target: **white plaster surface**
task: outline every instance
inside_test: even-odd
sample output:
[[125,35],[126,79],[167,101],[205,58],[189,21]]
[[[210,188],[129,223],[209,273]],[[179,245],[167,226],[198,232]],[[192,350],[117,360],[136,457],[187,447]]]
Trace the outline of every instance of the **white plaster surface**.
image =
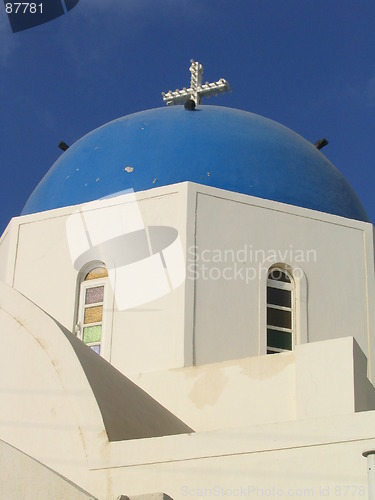
[[[110,344],[107,359],[125,374],[177,368],[194,364],[198,365],[265,354],[265,276],[268,268],[279,261],[288,265],[294,272],[296,288],[295,325],[295,344],[353,336],[368,359],[368,370],[372,381],[375,331],[375,295],[373,229],[370,224],[187,182],[135,194],[144,226],[170,227],[177,230],[185,255],[187,276],[184,283],[159,298],[148,301],[145,289],[145,303],[126,310],[115,309],[107,325]],[[0,244],[1,271],[9,284],[14,269],[14,287],[72,331],[76,320],[78,270],[73,267],[67,239],[67,225],[71,214],[77,213],[77,207],[66,208],[20,217],[11,221],[12,239],[6,234]],[[90,213],[91,226],[95,226],[95,212],[102,221],[108,202],[111,212],[126,202],[125,196],[85,204],[81,209]],[[112,283],[119,290],[120,273]],[[201,265],[206,266],[206,277],[203,276]]]
[[[66,234],[67,220],[78,207],[69,207],[14,219],[0,242],[0,308],[1,364],[0,438],[101,499],[165,492],[173,498],[243,496],[251,498],[300,496],[366,498],[367,466],[361,452],[375,447],[375,398],[366,370],[374,381],[375,292],[373,227],[369,224],[189,183],[137,193],[136,197],[144,225],[174,227],[180,236],[186,259],[187,278],[184,284],[164,296],[125,311],[111,310],[111,364],[120,371],[112,378],[118,383],[126,375],[197,433],[109,442],[101,413],[87,377],[71,344],[50,316],[72,331],[76,316],[78,270],[73,266]],[[265,356],[265,282],[261,272],[281,260],[292,269],[297,289],[295,350],[277,355]],[[204,264],[218,269],[219,277],[190,279],[191,246],[211,257]],[[252,267],[260,274],[253,279],[228,279],[223,270],[235,264]],[[264,252],[264,259],[237,256],[244,246]],[[234,262],[214,261],[212,255],[229,250],[236,255]],[[316,259],[302,262],[296,251],[314,251]],[[120,387],[108,396],[108,408],[114,410],[116,395],[122,391]],[[103,210],[95,203],[86,205],[83,210]],[[109,202],[112,207],[125,201],[121,196]],[[18,461],[29,475],[31,465]],[[125,402],[136,407],[138,396]],[[112,375],[114,368],[106,364],[105,372]],[[297,269],[303,270],[303,278],[298,278]],[[121,423],[122,409],[116,416]],[[92,368],[99,364],[88,360]]]
[[78,487],[62,476],[53,471],[32,458],[6,443],[0,440],[0,498],[4,499],[27,499],[50,500],[61,500],[65,499],[74,500],[96,500],[94,496]]

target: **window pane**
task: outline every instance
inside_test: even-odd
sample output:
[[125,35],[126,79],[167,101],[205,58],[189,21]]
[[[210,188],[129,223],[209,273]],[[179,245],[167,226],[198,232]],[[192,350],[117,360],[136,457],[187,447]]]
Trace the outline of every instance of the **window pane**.
[[280,269],[275,269],[271,271],[268,276],[268,279],[272,279],[278,281],[289,283],[291,283],[291,281],[287,274],[283,271]]
[[108,277],[108,273],[106,269],[103,267],[98,267],[92,270],[86,275],[85,280],[90,280],[95,279]]
[[100,355],[100,345],[93,345],[95,346],[90,346],[91,349],[95,352]]
[[97,287],[89,288],[86,290],[85,303],[86,304],[91,304],[96,303],[103,302],[104,296],[104,286],[101,286]]
[[278,327],[287,328],[291,329],[291,311],[287,311],[276,309],[270,308],[272,307],[267,307],[267,325],[278,326]]
[[292,350],[292,334],[275,330],[267,329],[267,347],[275,347],[281,349],[288,350]]
[[103,311],[103,306],[97,306],[95,307],[89,307],[85,309],[84,316],[84,324],[88,324],[93,323],[100,322],[102,321]]
[[101,325],[95,325],[97,326],[85,327],[83,330],[83,340],[85,343],[100,342],[101,339],[102,327]]
[[287,307],[291,307],[291,292],[288,290],[279,289],[271,287],[267,287],[267,303],[270,304]]

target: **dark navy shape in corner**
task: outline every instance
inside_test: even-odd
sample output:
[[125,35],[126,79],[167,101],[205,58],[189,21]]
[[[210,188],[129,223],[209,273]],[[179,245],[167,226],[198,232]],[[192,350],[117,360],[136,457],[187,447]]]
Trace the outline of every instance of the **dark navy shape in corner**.
[[67,11],[71,10],[74,7],[78,4],[79,0],[65,0],[65,6]]
[[37,0],[33,3],[24,3],[13,0],[3,0],[6,12],[8,16],[12,31],[17,32],[23,31],[48,22],[65,14],[64,6],[68,11],[78,4],[79,0],[65,0],[64,5],[61,0]]

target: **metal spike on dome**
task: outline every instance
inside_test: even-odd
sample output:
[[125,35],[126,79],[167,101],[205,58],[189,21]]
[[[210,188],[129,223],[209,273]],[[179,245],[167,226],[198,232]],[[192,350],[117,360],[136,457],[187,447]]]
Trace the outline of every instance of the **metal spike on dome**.
[[69,149],[69,145],[67,145],[64,141],[60,141],[58,145],[58,147],[63,151],[67,151],[65,150]]
[[314,143],[314,146],[319,150],[328,145],[328,140],[326,138],[322,138]]

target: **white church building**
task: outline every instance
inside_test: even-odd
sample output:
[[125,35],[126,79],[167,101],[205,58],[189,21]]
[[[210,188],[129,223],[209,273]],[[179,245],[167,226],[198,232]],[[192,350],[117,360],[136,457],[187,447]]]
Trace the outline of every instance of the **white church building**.
[[374,230],[355,192],[319,148],[278,123],[248,112],[200,103],[202,97],[230,89],[226,80],[202,86],[202,66],[192,62],[191,88],[164,94],[166,104],[190,103],[148,110],[120,118],[89,133],[65,151],[34,190],[20,216],[11,220],[0,240],[0,332],[1,336],[0,499],[178,499],[202,497],[280,498],[301,497],[375,498],[375,339]]

